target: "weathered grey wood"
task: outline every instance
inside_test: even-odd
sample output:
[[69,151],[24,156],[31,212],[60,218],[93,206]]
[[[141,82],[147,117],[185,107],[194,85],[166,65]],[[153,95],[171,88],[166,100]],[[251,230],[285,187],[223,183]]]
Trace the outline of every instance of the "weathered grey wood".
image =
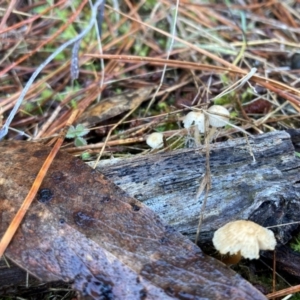
[[[258,218],[258,222],[264,223],[264,217],[259,219],[259,212],[264,210],[263,205],[270,202],[268,214],[272,214],[272,207],[281,209],[283,198],[285,207],[291,204],[297,219],[300,206],[300,159],[296,158],[294,154],[295,150],[290,135],[285,132],[278,131],[258,136],[248,140],[256,160],[254,163],[245,139],[237,139],[210,145],[210,160],[212,179],[212,187],[209,193],[201,235],[201,242],[210,241],[213,231],[223,224],[231,220],[238,219]],[[119,160],[114,159],[101,162],[98,169],[131,195],[143,202],[151,208],[167,222],[182,233],[194,238],[198,223],[198,219],[203,199],[203,195],[198,199],[194,199],[205,170],[205,151],[203,147],[198,149],[186,149],[159,154],[155,154]],[[23,273],[14,273],[1,266],[0,271],[0,278],[4,278],[3,275],[10,274],[10,284],[20,284],[25,279]],[[293,131],[293,141],[299,141],[300,131]],[[7,282],[0,279],[0,294]]]
[[[242,138],[210,145],[210,161],[212,184],[208,197],[201,233],[202,242],[210,239],[215,230],[226,222],[237,219],[248,219],[266,201],[272,201],[277,207],[282,198],[299,203],[300,190],[298,182],[300,178],[300,159],[295,157],[295,150],[289,134],[282,131],[277,131],[257,136],[253,139],[249,138],[249,142],[256,161],[253,161],[246,139]],[[173,226],[182,233],[194,238],[198,223],[199,215],[204,197],[204,194],[198,199],[194,199],[205,170],[206,155],[204,147],[197,149],[188,149],[119,160],[110,160],[101,163],[98,169],[132,196],[143,202],[156,212],[169,224]],[[294,131],[294,137],[296,141],[300,134]]]

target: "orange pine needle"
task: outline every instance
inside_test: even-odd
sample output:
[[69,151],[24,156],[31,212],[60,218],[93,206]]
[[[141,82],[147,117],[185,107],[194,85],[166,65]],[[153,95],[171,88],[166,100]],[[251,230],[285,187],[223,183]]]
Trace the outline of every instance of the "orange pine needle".
[[287,295],[296,293],[300,291],[300,285],[295,285],[297,286],[294,286],[274,292],[271,293],[266,295],[267,299],[277,298],[278,297],[282,297]]

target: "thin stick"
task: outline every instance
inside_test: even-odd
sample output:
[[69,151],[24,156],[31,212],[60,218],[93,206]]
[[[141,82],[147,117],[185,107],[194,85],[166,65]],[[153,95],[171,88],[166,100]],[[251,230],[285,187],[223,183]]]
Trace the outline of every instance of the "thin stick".
[[256,68],[252,68],[245,76],[237,81],[231,86],[227,88],[219,94],[211,99],[211,101],[218,99],[225,96],[226,95],[236,90],[241,88],[244,84],[250,80],[250,78],[254,76],[257,70]]
[[[170,55],[173,48],[174,42],[174,37],[176,34],[176,28],[177,18],[178,14],[179,0],[177,0],[174,14],[172,21],[173,25],[172,23],[171,37],[168,52],[167,50],[167,55],[166,59],[169,60]],[[160,83],[155,92],[146,109],[144,116],[146,116],[156,97],[162,85],[164,80],[167,67],[167,64],[165,64],[162,72]]]
[[[105,0],[103,0],[98,9],[99,13],[98,12],[97,22],[97,26],[95,26],[96,32],[97,41],[98,45],[98,49],[101,56],[103,53],[103,49],[101,40],[102,32],[102,23],[104,15],[104,12]],[[101,98],[101,94],[104,86],[105,72],[105,68],[104,59],[100,57],[101,76],[100,84],[99,89],[100,87],[100,92],[98,96],[97,97],[97,103],[99,102]],[[91,7],[92,9],[92,1],[90,0],[89,1]]]
[[[276,291],[276,251],[274,251],[273,254],[273,274],[272,278],[273,276],[272,281],[272,293],[275,293]],[[277,299],[274,296],[273,300]]]
[[126,121],[127,117],[131,115],[139,106],[140,105],[137,105],[131,110],[117,123],[110,129],[108,133],[104,142],[104,144],[100,151],[100,152],[97,158],[93,167],[95,169],[97,166],[99,162],[107,144],[109,141],[109,139],[114,129],[115,130],[125,119]]
[[210,160],[210,153],[209,149],[210,143],[208,134],[207,129],[209,126],[208,118],[205,114],[205,137],[206,157],[206,168],[204,177],[202,182],[197,192],[196,199],[198,200],[200,197],[205,187],[205,194],[203,202],[200,211],[199,219],[198,224],[195,241],[195,244],[197,244],[200,236],[201,228],[203,222],[206,205],[207,204],[208,194],[211,188],[211,181]]
[[[216,72],[228,72],[232,74],[239,74],[248,76],[249,72],[247,72],[241,69],[229,69],[222,67],[196,63],[185,61],[173,60],[169,60],[158,58],[148,57],[144,57],[128,55],[121,55],[105,54],[101,55],[97,54],[85,54],[85,56],[90,57],[100,58],[107,59],[113,59],[121,61],[138,62],[147,62],[152,65],[162,65],[167,63],[169,67],[173,66],[176,67],[189,68],[195,70],[212,70]],[[251,79],[255,82],[272,91],[273,91],[284,98],[290,101],[291,103],[296,105],[295,109],[300,111],[299,106],[300,106],[298,98],[294,97],[294,95],[298,96],[300,95],[299,90],[286,84],[280,82],[270,78],[265,78],[261,76],[250,74],[252,75]],[[295,94],[293,95],[289,93]]]
[[281,297],[289,294],[293,294],[299,292],[300,290],[300,285],[295,285],[297,286],[294,286],[284,289],[281,290],[273,293],[273,292],[266,295],[267,298],[270,299],[274,298],[275,297]]
[[6,22],[13,10],[16,4],[16,1],[14,0],[12,1],[10,1],[9,4],[8,8],[7,8],[5,13],[1,21],[0,25],[0,29],[4,28],[6,26]]
[[33,138],[34,140],[39,139],[50,126],[52,123],[57,117],[57,116],[62,108],[63,107],[59,105],[54,111],[51,115],[49,119],[45,122],[40,130],[37,135]]
[[60,148],[64,140],[64,138],[69,126],[73,123],[78,113],[78,110],[74,110],[71,115],[67,122],[67,125],[51,150],[47,158],[43,164],[31,188],[21,206],[9,226],[2,238],[0,242],[0,259],[13,237],[23,219],[33,200],[52,162]]

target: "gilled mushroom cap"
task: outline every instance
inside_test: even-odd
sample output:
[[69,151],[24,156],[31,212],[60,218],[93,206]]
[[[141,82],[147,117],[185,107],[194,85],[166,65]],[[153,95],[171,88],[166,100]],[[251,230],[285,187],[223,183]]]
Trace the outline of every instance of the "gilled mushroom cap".
[[163,145],[163,134],[159,132],[156,132],[149,135],[146,140],[147,145],[154,149],[158,149],[162,147]]
[[253,259],[259,259],[259,250],[274,250],[276,245],[276,240],[272,231],[261,226],[251,221],[243,220],[239,220],[228,223],[216,231],[213,238],[213,243],[216,249],[222,254],[226,254],[228,253],[232,255],[240,252],[244,258]]
[[225,126],[229,120],[230,114],[228,110],[224,107],[219,105],[213,105],[208,109],[209,117],[209,122],[212,127],[216,127],[216,128]]
[[205,131],[205,118],[203,113],[199,111],[200,112],[196,112],[192,111],[188,113],[183,119],[184,128],[189,128],[193,125],[196,125],[198,128],[200,133],[204,133]]

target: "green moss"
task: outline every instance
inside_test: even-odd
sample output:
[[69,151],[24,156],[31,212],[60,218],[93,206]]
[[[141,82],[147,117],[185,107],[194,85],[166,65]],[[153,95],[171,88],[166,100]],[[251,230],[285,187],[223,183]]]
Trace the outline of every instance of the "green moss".
[[297,235],[297,236],[293,238],[292,242],[290,244],[291,249],[297,252],[300,252],[300,234]]
[[89,160],[91,157],[90,153],[86,152],[83,152],[81,155],[82,160]]
[[252,100],[253,98],[253,92],[251,88],[249,86],[241,95],[241,102],[244,103]]
[[155,131],[160,132],[168,131],[170,130],[174,130],[178,129],[178,128],[177,124],[176,124],[172,122],[167,122],[167,120],[164,124],[160,125],[155,128]]
[[36,107],[33,103],[29,102],[28,102],[24,105],[23,112],[26,114],[31,114],[31,113]]
[[217,105],[223,105],[228,104],[232,102],[233,93],[234,92],[230,93],[220,98],[214,100],[214,104]]
[[76,100],[74,99],[73,98],[70,102],[70,104],[73,109],[77,109],[78,106]]
[[157,3],[157,0],[147,0],[143,6],[142,5],[142,10],[144,13],[149,12],[151,12]]
[[146,57],[148,55],[149,51],[149,47],[141,44],[135,44],[134,47],[134,54],[142,57]]

